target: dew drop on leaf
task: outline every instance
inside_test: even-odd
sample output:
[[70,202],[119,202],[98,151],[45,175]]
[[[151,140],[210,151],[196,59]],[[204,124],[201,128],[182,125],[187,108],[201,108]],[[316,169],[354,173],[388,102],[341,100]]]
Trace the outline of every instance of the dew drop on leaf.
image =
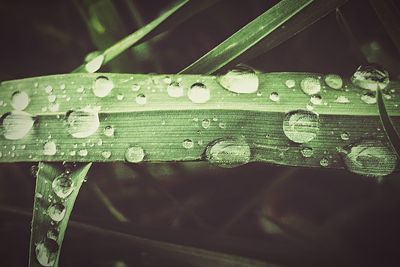
[[219,77],[218,81],[222,87],[232,92],[239,93],[243,93],[248,94],[257,92],[259,85],[259,80],[257,75],[253,69],[247,66],[242,65],[238,65],[232,70],[231,70],[224,75]]
[[52,240],[57,241],[59,235],[59,231],[53,228],[51,230],[50,228],[47,232],[46,236],[47,238]]
[[82,157],[84,157],[88,155],[88,150],[86,149],[82,149],[78,151],[78,155]]
[[40,241],[40,242],[36,244],[35,249],[36,258],[40,265],[45,266],[54,266],[56,261],[57,256],[57,252],[59,248],[57,242],[51,239],[46,238],[44,241]]
[[205,84],[201,83],[194,83],[188,91],[188,98],[194,103],[206,103],[210,98],[210,92],[209,88],[207,88]]
[[145,105],[147,103],[147,99],[145,95],[143,94],[138,94],[135,99],[136,103],[140,105]]
[[109,159],[111,156],[111,152],[109,151],[105,151],[101,152],[102,157],[106,159]]
[[113,82],[106,77],[104,76],[101,76],[97,77],[92,86],[93,92],[97,97],[105,97],[111,92],[114,87],[114,86]]
[[102,54],[95,57],[89,61],[85,64],[85,68],[86,72],[91,73],[93,73],[99,70],[101,67],[104,61],[104,54],[103,56]]
[[60,203],[54,203],[47,209],[47,213],[48,215],[53,221],[58,222],[62,220],[63,220],[64,216],[65,216],[66,210],[64,205]]
[[209,128],[211,123],[210,119],[203,119],[201,124],[204,129],[205,129]]
[[376,64],[371,64],[367,65],[363,65],[359,66],[355,73],[352,75],[351,80],[353,84],[361,88],[366,90],[375,91],[379,88],[380,89],[384,89],[389,83],[389,75],[387,71],[380,66]]
[[136,146],[130,146],[125,152],[125,158],[127,162],[136,163],[142,162],[145,156],[145,153],[142,147]]
[[278,102],[280,99],[280,97],[278,93],[276,92],[272,92],[269,97],[270,100],[274,102]]
[[329,160],[326,158],[322,158],[319,163],[321,163],[319,164],[323,167],[327,167],[329,164]]
[[14,111],[5,114],[0,120],[1,122],[2,131],[5,138],[9,140],[18,140],[24,138],[29,132],[33,128],[34,121],[33,117],[29,114],[25,112],[21,111]]
[[291,88],[295,87],[295,83],[296,84],[294,80],[288,79],[290,80],[286,80],[285,83],[286,87],[290,89]]
[[364,93],[361,97],[361,99],[364,103],[369,104],[376,104],[376,98],[374,93],[372,92],[368,92]]
[[181,83],[175,82],[171,82],[167,87],[167,92],[170,97],[178,98],[179,97],[183,96],[184,92],[183,87],[179,84]]
[[30,101],[30,97],[29,96],[26,92],[22,91],[17,91],[12,94],[11,101],[11,106],[16,110],[22,111],[23,110],[27,107]]
[[320,93],[321,89],[321,84],[319,79],[312,77],[306,77],[301,81],[300,86],[303,92],[308,95],[312,95]]
[[343,134],[342,132],[340,136],[341,138],[341,139],[345,141],[349,140],[349,134],[347,132],[343,132]]
[[343,84],[343,80],[342,80],[341,76],[340,76],[336,74],[329,74],[325,76],[324,80],[325,82],[329,87],[337,90],[342,88]]
[[132,84],[131,89],[132,91],[136,92],[140,90],[141,86],[140,85],[135,83],[136,84]]
[[319,95],[312,95],[310,98],[310,102],[315,105],[321,105],[322,103],[322,97]]
[[74,190],[74,183],[72,179],[67,174],[63,173],[62,174],[58,176],[53,180],[52,185],[52,189],[55,194],[59,197],[63,199],[67,198]]
[[74,138],[85,138],[90,136],[94,134],[97,130],[100,124],[98,115],[98,111],[88,108],[78,110],[74,111],[67,112],[67,117],[68,131]]
[[350,101],[346,96],[340,95],[342,96],[338,96],[335,101],[337,103],[343,104],[347,104],[351,102]]
[[115,130],[114,127],[109,125],[110,126],[106,126],[103,131],[104,135],[108,137],[113,137],[114,135]]
[[193,148],[194,144],[194,142],[190,139],[186,139],[182,142],[182,146],[187,149],[189,149]]
[[287,113],[283,122],[283,130],[286,136],[292,141],[298,143],[306,143],[314,139],[319,131],[320,123],[318,114],[311,111],[305,110],[297,110]]
[[301,153],[303,157],[308,158],[312,157],[313,155],[313,149],[309,147],[305,147],[301,149]]
[[218,139],[210,143],[207,147],[205,152],[205,156],[208,161],[212,164],[217,166],[226,168],[230,168],[238,166],[243,165],[249,162],[251,157],[251,150],[249,145],[242,136],[239,138],[224,138]]
[[56,144],[54,141],[47,141],[44,145],[43,150],[43,154],[46,155],[51,156],[55,155],[57,151]]

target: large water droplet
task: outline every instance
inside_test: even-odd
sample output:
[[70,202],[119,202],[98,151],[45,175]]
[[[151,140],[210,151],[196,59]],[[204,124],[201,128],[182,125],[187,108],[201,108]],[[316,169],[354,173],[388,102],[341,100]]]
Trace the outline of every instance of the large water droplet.
[[171,97],[177,98],[183,96],[184,92],[183,87],[177,82],[173,82],[168,85],[167,90],[168,95]]
[[363,65],[359,67],[353,75],[351,79],[352,83],[357,86],[364,89],[375,91],[379,88],[380,89],[384,89],[389,83],[389,75],[387,71],[380,66],[376,64],[371,64],[369,65]]
[[55,155],[57,151],[56,144],[54,141],[47,141],[44,145],[43,149],[43,153],[44,155],[48,155],[50,156]]
[[334,89],[341,89],[343,85],[343,81],[341,77],[339,75],[333,74],[329,74],[325,76],[324,80],[326,84],[330,87]]
[[66,210],[64,205],[60,203],[54,203],[47,209],[47,213],[48,215],[53,221],[58,222],[62,220],[63,220],[64,216],[65,216]]
[[59,248],[57,242],[51,239],[46,238],[45,240],[40,242],[36,244],[35,249],[36,258],[40,265],[45,266],[54,266],[56,261],[57,256],[57,252]]
[[244,138],[223,138],[214,141],[207,146],[205,153],[205,157],[210,163],[221,167],[230,168],[238,166],[245,164],[249,162],[251,157],[251,150],[249,145]]
[[254,93],[258,90],[259,84],[259,80],[257,75],[254,70],[246,66],[240,65],[224,75],[218,78],[218,81],[222,87],[232,92],[239,93]]
[[33,117],[29,114],[25,112],[21,111],[14,111],[5,114],[0,120],[2,128],[2,131],[5,138],[11,140],[18,140],[24,138],[29,132],[33,126],[34,122]]
[[104,55],[98,55],[85,64],[85,70],[89,73],[93,73],[99,70],[101,67],[103,63],[105,58]]
[[89,108],[68,112],[67,115],[68,131],[74,138],[85,138],[90,136],[96,132],[100,124],[98,114],[98,112],[94,110]]
[[59,197],[63,199],[69,196],[74,190],[74,184],[73,180],[66,174],[64,173],[60,175],[53,180],[52,185],[53,192]]
[[318,94],[321,90],[321,84],[319,79],[312,77],[306,77],[301,81],[300,86],[303,92],[307,94],[307,95],[311,95]]
[[210,98],[210,90],[202,83],[194,83],[188,91],[188,98],[194,103],[206,103]]
[[396,155],[392,148],[384,144],[380,141],[368,140],[363,140],[343,149],[342,151],[344,160],[346,165],[350,171],[362,175],[375,177],[379,177],[391,174],[395,169],[398,160]]
[[11,106],[16,110],[18,110],[20,111],[25,109],[28,105],[30,101],[30,99],[29,95],[25,92],[22,92],[18,91],[12,94],[11,102]]
[[142,147],[136,146],[132,146],[127,149],[125,153],[125,157],[126,161],[133,163],[138,163],[143,161],[145,154],[145,153]]
[[283,130],[286,136],[292,141],[298,143],[305,143],[313,140],[316,136],[319,130],[319,115],[311,111],[303,110],[296,110],[288,113],[286,115],[283,122]]
[[114,87],[114,86],[113,82],[106,77],[104,76],[100,76],[96,78],[92,87],[94,94],[98,97],[104,97],[108,95]]

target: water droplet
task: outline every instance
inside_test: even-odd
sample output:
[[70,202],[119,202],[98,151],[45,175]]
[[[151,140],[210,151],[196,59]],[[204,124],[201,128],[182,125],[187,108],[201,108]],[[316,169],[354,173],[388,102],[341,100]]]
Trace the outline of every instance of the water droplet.
[[84,109],[73,111],[68,112],[67,115],[68,132],[75,138],[85,138],[90,136],[94,134],[97,130],[100,124],[98,114],[98,112],[92,109],[88,108],[84,108]]
[[163,82],[167,84],[171,84],[172,80],[169,76],[167,76],[163,78]]
[[218,139],[210,143],[207,147],[205,153],[205,157],[210,163],[221,167],[230,168],[238,166],[245,164],[249,162],[251,157],[251,151],[250,147],[244,138],[227,138],[223,139]]
[[187,149],[189,149],[193,148],[194,144],[192,140],[190,139],[186,139],[182,142],[182,146]]
[[310,102],[315,105],[321,105],[322,103],[322,97],[319,95],[312,95],[310,98]]
[[239,93],[244,93],[248,94],[250,93],[254,93],[258,90],[259,84],[259,80],[257,75],[254,70],[247,66],[239,65],[232,70],[228,72],[224,75],[218,78],[218,81],[222,87],[232,92]]
[[329,160],[326,158],[322,158],[320,161],[320,165],[323,167],[327,167],[329,164]]
[[44,241],[40,241],[40,242],[36,244],[35,249],[36,258],[40,265],[45,266],[54,266],[56,262],[57,256],[57,252],[59,248],[57,242],[51,239],[46,238]]
[[360,88],[376,92],[377,88],[384,89],[389,83],[389,73],[380,66],[376,64],[371,64],[369,65],[363,65],[358,68],[351,78],[352,83]]
[[218,126],[220,127],[218,128],[225,129],[226,127],[226,123],[222,122],[219,122]]
[[188,98],[194,103],[206,103],[210,98],[210,90],[202,83],[194,83],[188,91]]
[[56,95],[49,95],[48,97],[48,101],[52,103],[56,101],[57,98]]
[[48,155],[51,156],[55,155],[57,151],[56,144],[54,141],[48,141],[44,144],[43,153],[44,155]]
[[147,99],[145,95],[143,94],[139,94],[137,95],[135,100],[137,104],[141,105],[145,105],[147,103]]
[[209,128],[209,127],[211,123],[212,122],[208,119],[204,119],[201,124],[203,125],[201,126],[205,129]]
[[11,102],[11,106],[16,110],[22,111],[23,110],[27,107],[30,101],[30,98],[26,92],[22,92],[18,91],[12,94]]
[[50,94],[53,90],[53,87],[51,85],[47,85],[44,89],[46,93]]
[[114,135],[115,130],[113,126],[108,125],[108,126],[105,127],[103,131],[104,135],[108,137],[113,137]]
[[280,97],[278,93],[276,92],[272,92],[269,97],[270,100],[274,102],[278,102],[280,99]]
[[93,73],[99,70],[101,67],[103,63],[105,58],[104,55],[98,55],[85,64],[85,68],[86,72],[91,73]]
[[53,180],[52,185],[52,189],[55,194],[59,197],[63,199],[64,199],[70,195],[74,190],[74,183],[72,179],[66,173],[62,173],[62,174],[58,176]]
[[338,96],[335,101],[336,103],[345,104],[350,103],[350,101],[347,97],[342,95],[343,96]]
[[33,117],[29,114],[25,112],[21,111],[14,111],[5,114],[0,120],[4,137],[9,140],[18,140],[24,138],[29,132],[33,126],[34,122]]
[[88,155],[88,153],[87,149],[82,149],[78,151],[78,155],[82,157],[84,157]]
[[79,93],[83,93],[85,89],[84,86],[80,85],[82,86],[80,86],[75,90]]
[[288,88],[292,88],[295,87],[295,81],[293,80],[287,80],[286,79],[285,84]]
[[125,153],[125,157],[126,161],[133,163],[137,163],[142,162],[145,156],[145,152],[142,147],[136,146],[132,146],[127,149]]
[[138,84],[132,84],[131,89],[132,91],[136,92],[140,90],[141,86]]
[[53,221],[58,222],[62,220],[63,220],[64,216],[65,216],[66,210],[64,205],[60,203],[54,203],[47,209],[47,213],[48,215]]
[[114,86],[113,82],[106,77],[104,76],[100,76],[96,78],[92,87],[93,91],[94,94],[98,97],[104,97],[108,95],[114,87]]
[[327,75],[326,75],[324,80],[325,82],[330,88],[337,89],[337,90],[342,88],[343,84],[343,80],[342,80],[341,76],[334,74],[329,74]]
[[169,84],[167,88],[167,92],[170,97],[174,97],[175,98],[183,96],[184,92],[183,87],[177,82],[173,82]]
[[340,136],[341,138],[341,139],[345,141],[349,140],[349,134],[347,132],[343,132],[343,134],[342,132]]
[[300,86],[303,92],[308,95],[312,95],[320,93],[321,89],[321,84],[319,79],[312,77],[306,77],[301,81]]
[[288,113],[286,115],[283,122],[283,130],[286,136],[292,141],[298,143],[305,143],[313,140],[316,136],[319,130],[319,115],[311,111],[303,110],[296,110]]
[[308,158],[312,157],[313,155],[313,149],[309,147],[305,147],[301,149],[301,153],[303,157]]
[[369,104],[376,104],[376,98],[374,93],[372,92],[368,92],[364,93],[361,97],[361,99],[364,103]]
[[384,144],[380,141],[376,140],[363,140],[345,148],[341,150],[346,165],[351,172],[362,175],[374,177],[379,177],[391,174],[395,170],[398,158],[392,148]]
[[57,241],[59,235],[59,231],[55,229],[49,229],[47,232],[46,237],[51,240]]
[[118,94],[117,96],[117,100],[122,101],[124,99],[124,95],[122,94]]
[[111,152],[109,151],[103,151],[101,154],[103,158],[108,159],[111,157]]

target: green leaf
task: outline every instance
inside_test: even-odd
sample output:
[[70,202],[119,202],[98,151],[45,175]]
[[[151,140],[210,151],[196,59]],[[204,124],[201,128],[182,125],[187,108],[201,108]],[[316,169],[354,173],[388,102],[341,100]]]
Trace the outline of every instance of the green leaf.
[[[78,166],[74,166],[66,172],[65,167],[51,163],[40,162],[37,175],[31,232],[29,260],[29,266],[42,266],[38,260],[38,257],[44,263],[55,263],[50,266],[57,266],[59,259],[62,244],[70,216],[77,196],[81,186],[92,163],[83,164]],[[56,184],[54,180],[64,174],[71,180],[64,180],[72,183],[73,191],[67,195],[66,191],[71,184],[66,183]]]

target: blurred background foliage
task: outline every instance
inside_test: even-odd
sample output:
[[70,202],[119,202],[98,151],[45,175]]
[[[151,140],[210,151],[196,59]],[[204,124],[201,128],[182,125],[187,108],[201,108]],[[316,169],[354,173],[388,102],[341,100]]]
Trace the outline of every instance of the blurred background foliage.
[[[231,236],[253,241],[262,240],[276,247],[278,252],[271,256],[269,251],[265,251],[265,258],[284,265],[353,266],[398,266],[400,259],[399,176],[395,173],[381,181],[356,175],[343,170],[294,168],[254,163],[232,169],[217,168],[201,162],[188,163],[145,163],[133,166],[121,163],[109,164],[94,164],[77,200],[71,219],[144,236],[187,244],[202,244],[203,248],[224,250],[213,247],[214,237]],[[157,17],[172,1],[168,0],[136,1],[127,0],[19,1],[5,0],[0,3],[1,50],[0,79],[4,80],[69,72],[81,64],[90,52],[103,49]],[[389,71],[392,78],[398,78],[400,73],[400,55],[368,1],[352,0],[341,8],[341,13],[352,33],[344,31],[333,12],[310,27],[262,56],[245,63],[263,72],[297,71],[302,72],[335,73],[349,77],[363,60],[378,62]],[[170,30],[125,52],[100,71],[105,72],[138,73],[177,73],[279,1],[239,1],[222,0]],[[6,212],[4,206],[28,212],[32,209],[35,179],[33,175],[36,166],[21,164],[0,164],[0,232],[2,241],[0,247],[0,266],[26,266],[28,257],[30,218]],[[189,266],[169,257],[149,253],[120,242],[70,227],[67,231],[61,257],[61,266]],[[250,252],[237,253],[252,257],[252,243],[243,243]],[[300,253],[304,247],[312,247],[313,254]],[[203,240],[198,236],[187,233],[204,233]],[[255,258],[263,258],[262,253]]]

